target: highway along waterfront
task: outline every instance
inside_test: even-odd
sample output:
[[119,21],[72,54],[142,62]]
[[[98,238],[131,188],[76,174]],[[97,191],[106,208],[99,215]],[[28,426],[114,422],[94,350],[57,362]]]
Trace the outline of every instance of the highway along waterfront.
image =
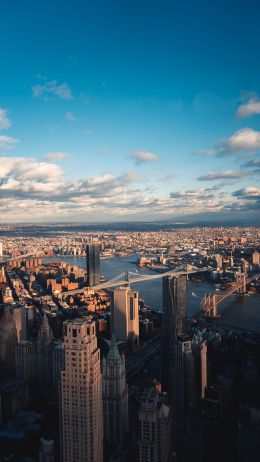
[[[221,314],[221,323],[232,326],[260,332],[260,293],[246,295],[239,295],[235,294],[226,299],[219,307],[219,314]],[[110,279],[125,271],[137,272],[140,274],[153,274],[155,272],[145,267],[140,268],[135,265],[138,255],[133,255],[126,257],[113,257],[106,259],[101,259],[101,273],[106,279]],[[145,301],[145,304],[156,310],[162,310],[162,279],[154,279],[130,285],[135,290],[139,291],[139,297]],[[205,293],[214,292],[214,283],[206,281],[197,282],[189,281],[187,289],[187,314],[191,315],[197,312],[200,308],[200,303]],[[62,256],[60,257],[44,257],[42,262],[59,261],[64,261],[71,265],[75,265],[81,268],[86,268],[86,260],[84,257]]]

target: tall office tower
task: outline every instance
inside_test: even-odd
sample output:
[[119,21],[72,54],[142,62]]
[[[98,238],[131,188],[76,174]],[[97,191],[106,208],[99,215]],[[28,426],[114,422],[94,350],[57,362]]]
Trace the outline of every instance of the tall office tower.
[[197,395],[198,399],[203,399],[205,396],[205,392],[207,385],[207,342],[201,338],[195,337],[192,342],[192,346],[194,361],[195,390]]
[[53,337],[52,333],[46,313],[44,311],[42,322],[38,336],[36,344],[36,353],[37,357],[36,361],[37,371],[37,379],[41,387],[43,394],[48,393],[48,389],[51,387],[52,381],[52,373],[51,350],[50,345]]
[[112,331],[114,334],[117,341],[127,341],[133,346],[138,346],[139,342],[139,317],[138,296],[138,292],[134,292],[128,287],[121,287],[114,289],[111,293],[111,317]]
[[22,380],[28,384],[37,383],[37,358],[35,344],[30,341],[22,340],[17,343],[16,350],[16,378]]
[[193,403],[194,383],[194,365],[192,347],[192,343],[189,337],[185,335],[178,337],[174,347],[173,385],[172,403],[174,415],[174,433],[176,437],[180,437],[185,436],[187,429],[187,424],[190,410]]
[[162,348],[162,379],[164,390],[169,393],[170,403],[172,398],[172,376],[174,360],[174,346],[177,340],[177,337],[185,332],[186,300],[186,275],[182,275],[178,277],[173,277],[167,276],[163,277],[162,291],[163,307],[163,325]]
[[0,257],[3,256],[3,245],[1,241],[0,244]]
[[64,322],[64,338],[63,347],[65,351],[65,369],[61,374],[60,424],[61,434],[62,462],[103,462],[103,421],[102,398],[102,378],[100,366],[100,351],[97,347],[97,340],[95,326],[94,322],[86,318],[82,318]]
[[122,443],[128,430],[128,390],[126,382],[125,360],[124,355],[120,356],[114,334],[112,334],[111,345],[107,355],[102,361],[103,389],[103,403],[104,425],[104,438],[108,446],[109,447],[114,449],[118,444]]
[[13,318],[13,311],[11,307],[5,307],[2,317],[0,321],[0,367],[11,373],[15,373],[15,350],[17,342],[17,337],[16,326],[15,322]]
[[62,347],[62,342],[59,340],[55,340],[52,344],[52,355],[51,353],[52,361],[52,386],[54,398],[54,400],[58,400],[59,399],[60,389],[61,371],[64,370],[65,365],[65,361],[64,350]]
[[255,265],[260,265],[260,253],[256,251],[254,251],[252,255],[252,263]]
[[151,389],[145,390],[141,398],[138,414],[138,437],[137,441],[138,457],[138,462],[167,462],[171,460],[170,457],[172,451],[171,442],[171,415],[169,406],[166,405],[156,389],[152,388]]
[[86,250],[87,268],[87,286],[91,287],[99,284],[100,282],[100,251],[98,245],[92,244],[87,244]]

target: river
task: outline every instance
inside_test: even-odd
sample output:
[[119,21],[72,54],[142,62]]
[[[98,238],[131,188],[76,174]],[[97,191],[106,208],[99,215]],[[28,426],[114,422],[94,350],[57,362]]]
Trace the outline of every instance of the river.
[[[219,312],[221,315],[221,322],[231,326],[254,330],[260,332],[260,294],[251,294],[248,296],[234,294],[227,298],[219,307]],[[138,268],[135,263],[138,256],[129,256],[127,257],[114,257],[106,259],[101,259],[101,272],[106,279],[112,278],[122,272],[126,271],[137,272],[143,274],[156,274],[147,268]],[[162,279],[154,279],[130,285],[135,290],[139,292],[139,298],[143,298],[146,304],[157,310],[162,310]],[[205,281],[201,282],[195,282],[189,281],[187,289],[187,314],[192,315],[200,309],[200,303],[205,293],[214,292],[213,284]],[[71,265],[75,265],[81,268],[86,268],[86,261],[85,257],[61,256],[63,257],[47,257],[42,260],[46,262],[55,261],[65,261]]]

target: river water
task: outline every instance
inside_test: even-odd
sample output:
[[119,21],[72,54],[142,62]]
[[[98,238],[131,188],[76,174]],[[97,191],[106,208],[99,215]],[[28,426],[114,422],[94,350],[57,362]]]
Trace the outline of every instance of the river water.
[[[234,294],[227,298],[219,307],[219,312],[221,315],[221,323],[232,326],[255,330],[260,332],[260,294],[251,294],[247,296]],[[124,271],[136,272],[147,275],[155,273],[147,268],[140,268],[136,266],[136,262],[137,256],[129,256],[127,257],[114,257],[101,260],[101,273],[107,279],[112,278]],[[146,304],[157,310],[162,310],[162,279],[155,279],[142,282],[131,285],[131,288],[139,292],[139,298],[143,298]],[[191,315],[197,312],[200,308],[201,301],[205,293],[214,292],[214,285],[208,281],[196,282],[188,281],[187,296],[186,300],[187,308],[187,314]],[[71,265],[75,265],[81,268],[86,268],[86,259],[83,257],[64,256],[60,257],[47,257],[42,260],[47,262],[54,261],[65,261]]]

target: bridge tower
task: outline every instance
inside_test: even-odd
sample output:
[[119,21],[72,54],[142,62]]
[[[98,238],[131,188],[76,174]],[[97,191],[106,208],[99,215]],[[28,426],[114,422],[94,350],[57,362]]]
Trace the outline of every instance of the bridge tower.
[[237,283],[241,283],[242,284],[241,287],[238,288],[237,292],[242,294],[246,293],[246,274],[244,273],[238,273],[236,276]]
[[214,294],[205,294],[202,303],[202,308],[206,314],[207,316],[211,316],[216,317],[217,315],[217,304],[216,295]]
[[211,315],[214,317],[218,316],[217,315],[217,307],[216,298],[216,294],[213,294],[211,297],[212,301],[211,310]]
[[129,287],[130,285],[129,276],[129,272],[127,271],[125,271],[125,280],[126,282],[125,287]]

